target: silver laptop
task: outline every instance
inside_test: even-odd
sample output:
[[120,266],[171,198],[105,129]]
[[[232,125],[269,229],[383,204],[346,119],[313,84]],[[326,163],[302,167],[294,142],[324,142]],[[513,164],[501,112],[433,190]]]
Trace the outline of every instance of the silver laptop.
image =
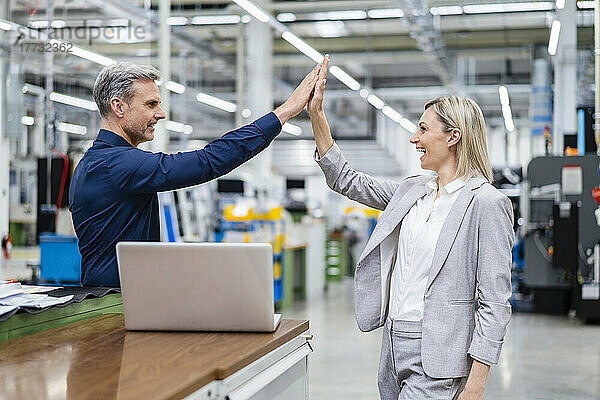
[[277,328],[281,315],[274,313],[274,297],[272,259],[272,249],[270,244],[127,242],[119,242],[116,247],[117,258],[122,292],[125,326],[130,330],[236,331],[249,331],[272,332]]

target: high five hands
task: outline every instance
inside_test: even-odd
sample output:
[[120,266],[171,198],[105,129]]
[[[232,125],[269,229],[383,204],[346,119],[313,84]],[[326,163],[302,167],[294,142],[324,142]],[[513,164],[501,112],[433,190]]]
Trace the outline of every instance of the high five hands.
[[280,121],[282,125],[290,119],[298,115],[306,106],[309,113],[316,113],[323,110],[322,105],[326,73],[330,56],[326,55],[322,64],[316,65],[313,69],[303,80],[294,91],[290,97],[279,107],[274,112]]
[[303,80],[294,91],[290,97],[279,107],[274,112],[280,121],[282,126],[286,122],[300,113],[304,108],[306,106],[309,99],[314,90],[315,84],[317,80],[320,68],[320,65],[316,65],[313,69]]

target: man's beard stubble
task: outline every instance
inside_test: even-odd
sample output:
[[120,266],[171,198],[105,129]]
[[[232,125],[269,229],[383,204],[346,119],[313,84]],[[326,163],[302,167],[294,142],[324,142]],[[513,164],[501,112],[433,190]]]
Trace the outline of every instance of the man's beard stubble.
[[133,128],[128,126],[123,129],[130,139],[131,142],[136,144],[136,145],[147,141],[151,139],[146,138],[144,134],[146,129],[147,129],[147,125],[145,125],[141,127],[137,127]]

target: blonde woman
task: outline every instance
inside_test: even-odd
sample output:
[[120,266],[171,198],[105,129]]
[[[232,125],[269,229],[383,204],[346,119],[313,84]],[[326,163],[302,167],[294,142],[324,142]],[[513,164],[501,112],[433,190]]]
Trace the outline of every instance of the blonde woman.
[[397,182],[372,178],[351,168],[332,139],[322,104],[328,61],[326,56],[308,106],[317,146],[316,159],[332,189],[351,199],[384,211],[357,264],[354,285],[355,311],[359,329],[368,332],[384,325],[378,381],[380,396],[382,400],[413,399],[483,399],[484,389],[490,366],[498,362],[511,310],[511,252],[513,241],[513,213],[510,201],[490,184],[492,175],[487,153],[484,118],[479,106],[472,100],[460,97],[443,97],[428,102],[410,141],[421,154],[422,169],[435,171],[438,176],[416,175]]

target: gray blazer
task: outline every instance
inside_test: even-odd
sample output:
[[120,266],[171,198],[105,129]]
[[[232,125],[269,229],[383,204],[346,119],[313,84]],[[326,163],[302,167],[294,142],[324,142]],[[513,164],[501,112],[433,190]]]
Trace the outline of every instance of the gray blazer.
[[[468,356],[490,365],[498,362],[507,326],[511,313],[511,254],[514,237],[512,207],[509,199],[481,177],[474,177],[467,181],[444,223],[436,247],[424,298],[422,353],[423,368],[427,375],[436,378],[455,378],[468,375],[472,361]],[[370,331],[384,325],[388,311],[390,281],[397,250],[400,224],[416,201],[426,194],[426,183],[432,176],[411,176],[399,182],[376,179],[351,169],[336,144],[321,159],[315,158],[322,169],[329,187],[344,196],[379,210],[384,210],[357,264],[354,281],[354,298],[357,323],[361,331]]]

